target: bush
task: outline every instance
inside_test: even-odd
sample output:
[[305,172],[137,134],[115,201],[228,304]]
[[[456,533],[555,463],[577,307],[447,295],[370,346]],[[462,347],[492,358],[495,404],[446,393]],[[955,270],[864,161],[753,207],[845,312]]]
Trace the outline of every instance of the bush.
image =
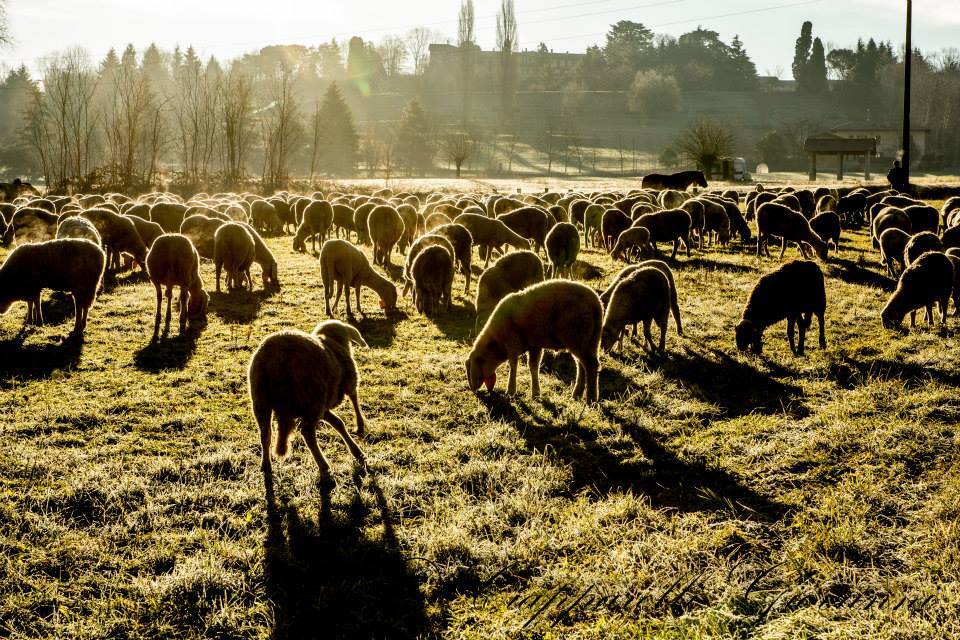
[[725,125],[707,120],[701,120],[693,124],[675,140],[674,146],[679,155],[704,172],[709,180],[715,166],[717,166],[722,158],[732,155],[735,145],[735,138]]
[[651,70],[649,71],[639,71],[635,76],[629,92],[629,105],[631,110],[639,113],[643,116],[649,118],[663,117],[677,112],[680,107],[680,91],[678,83],[674,77]]

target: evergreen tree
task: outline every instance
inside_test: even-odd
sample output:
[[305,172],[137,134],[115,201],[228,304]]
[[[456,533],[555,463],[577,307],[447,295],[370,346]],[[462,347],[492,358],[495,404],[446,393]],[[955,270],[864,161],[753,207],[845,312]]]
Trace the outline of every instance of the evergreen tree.
[[406,168],[408,172],[423,175],[432,167],[434,151],[431,141],[431,132],[428,117],[418,100],[414,99],[405,107],[397,133],[397,151],[399,164]]
[[803,23],[800,37],[797,39],[795,47],[795,54],[792,66],[793,77],[798,83],[802,84],[804,80],[805,71],[811,55],[813,22],[807,21]]
[[801,84],[801,89],[812,94],[822,94],[827,92],[828,88],[826,59],[824,45],[819,37],[814,40],[812,51],[804,77],[806,81]]
[[315,143],[316,147],[314,151],[316,164],[319,169],[338,176],[352,174],[355,168],[359,145],[359,138],[351,112],[337,84],[333,82],[329,86],[315,115]]

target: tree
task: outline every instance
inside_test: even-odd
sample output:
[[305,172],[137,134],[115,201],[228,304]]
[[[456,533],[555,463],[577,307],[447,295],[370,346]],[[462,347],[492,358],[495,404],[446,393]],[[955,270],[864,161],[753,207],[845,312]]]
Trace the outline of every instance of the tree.
[[636,72],[629,94],[630,109],[648,118],[657,118],[675,113],[679,110],[680,102],[680,91],[679,86],[675,78],[653,70]]
[[714,167],[721,159],[732,154],[735,144],[734,137],[724,125],[708,120],[701,120],[694,123],[680,135],[673,145],[679,155],[693,164],[710,178]]
[[424,175],[432,166],[434,152],[431,142],[431,129],[428,117],[418,100],[414,99],[408,103],[403,112],[397,132],[396,146],[397,160],[410,174]]
[[424,27],[418,27],[409,31],[406,37],[407,47],[413,63],[414,76],[424,76],[429,59],[429,46],[435,38],[434,32]]
[[400,75],[407,56],[406,44],[402,38],[396,36],[388,35],[382,39],[377,49],[384,68],[385,73],[389,77],[396,77]]
[[801,90],[813,94],[821,94],[826,93],[828,89],[827,68],[824,46],[819,37],[814,40],[811,56],[807,65],[803,83],[801,83]]
[[0,0],[0,46],[7,46],[10,42],[9,32],[7,20],[5,0]]
[[262,177],[263,187],[267,191],[284,186],[288,180],[289,162],[301,143],[303,129],[300,119],[300,108],[295,89],[295,78],[292,69],[286,65],[278,65],[272,77],[268,79],[267,95],[268,105],[263,111],[260,122],[261,133],[264,152],[264,161]]
[[756,144],[756,150],[762,162],[775,167],[783,168],[790,156],[790,145],[781,133],[775,131],[771,131],[762,137]]
[[501,122],[506,123],[512,119],[512,105],[515,81],[515,53],[518,42],[518,31],[513,0],[502,0],[496,19],[496,45],[500,60],[501,106]]
[[220,99],[219,123],[221,140],[221,161],[226,185],[234,186],[242,180],[246,173],[246,159],[252,134],[252,125],[254,90],[253,81],[235,61],[228,69],[219,85]]
[[335,81],[328,88],[321,103],[314,112],[313,123],[314,139],[311,167],[311,179],[316,167],[333,175],[342,176],[352,174],[356,165],[359,147],[359,137],[350,111]]
[[606,43],[603,50],[603,54],[608,66],[612,81],[616,87],[624,87],[630,82],[637,70],[645,66],[649,60],[653,51],[653,32],[643,24],[622,19],[612,26],[606,36]]
[[475,52],[477,48],[475,44],[475,18],[473,0],[463,0],[458,15],[458,45],[461,69],[460,75],[462,99],[462,119],[465,126],[469,120]]
[[455,131],[447,133],[442,139],[443,151],[449,162],[454,164],[456,171],[456,178],[461,178],[461,169],[463,165],[472,155],[474,151],[475,144],[472,136],[466,132],[462,131]]
[[812,22],[806,21],[802,24],[801,33],[796,41],[795,48],[795,53],[792,65],[793,77],[799,83],[803,82],[804,75],[811,53],[812,41]]

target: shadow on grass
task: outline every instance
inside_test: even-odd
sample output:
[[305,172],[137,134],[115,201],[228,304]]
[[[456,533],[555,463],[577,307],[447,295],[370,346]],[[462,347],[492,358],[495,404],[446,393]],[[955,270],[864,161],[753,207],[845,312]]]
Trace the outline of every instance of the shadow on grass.
[[360,331],[368,345],[377,348],[383,348],[391,346],[396,336],[396,324],[408,318],[407,313],[399,308],[386,313],[366,314],[349,318],[344,315],[338,319],[351,323]]
[[138,369],[152,373],[156,373],[166,370],[179,370],[184,368],[190,360],[195,352],[202,329],[188,325],[186,332],[172,337],[166,337],[150,342],[135,353],[134,358],[134,364]]
[[878,288],[884,291],[891,292],[896,288],[897,282],[890,278],[886,274],[868,269],[852,260],[835,257],[830,260],[831,268],[827,270],[827,275],[853,285],[858,285]]
[[713,260],[701,257],[697,257],[686,260],[682,260],[670,261],[671,266],[679,270],[694,269],[704,269],[710,271],[716,271],[736,274],[756,272],[755,268],[746,264],[736,264],[718,261]]
[[900,361],[886,360],[860,360],[843,355],[840,360],[831,362],[826,377],[846,389],[853,389],[864,384],[871,379],[890,380],[898,380],[912,388],[926,385],[932,381],[949,386],[960,387],[960,372]]
[[262,289],[251,291],[240,289],[228,292],[210,292],[209,310],[227,323],[234,324],[250,324],[258,315],[261,307],[265,301],[277,293],[276,289]]
[[387,503],[374,478],[366,480],[377,499],[378,517],[384,527],[381,539],[371,538],[365,531],[371,513],[356,491],[351,504],[331,507],[328,496],[323,496],[317,523],[303,518],[299,510],[282,499],[278,507],[268,491],[268,522],[264,553],[264,570],[267,596],[273,604],[274,627],[272,637],[276,639],[339,638],[408,638],[427,637],[430,627],[418,578],[397,544]]
[[59,343],[23,346],[28,332],[22,331],[12,339],[0,341],[0,388],[10,387],[15,380],[33,380],[47,378],[55,372],[73,369],[80,362],[83,346],[83,338],[71,335]]
[[468,342],[472,339],[475,320],[475,316],[472,305],[469,307],[453,304],[449,311],[443,309],[435,317],[430,319],[447,338],[459,342]]
[[47,300],[41,300],[41,308],[44,325],[50,325],[54,326],[59,325],[74,317],[74,300],[71,294],[63,292],[54,291]]

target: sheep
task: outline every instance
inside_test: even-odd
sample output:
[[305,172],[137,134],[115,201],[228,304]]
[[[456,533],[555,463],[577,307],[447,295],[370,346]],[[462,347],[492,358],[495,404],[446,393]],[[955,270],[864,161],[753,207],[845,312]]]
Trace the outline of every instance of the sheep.
[[119,269],[121,253],[130,255],[135,263],[143,270],[147,253],[147,246],[136,230],[136,226],[130,219],[106,209],[91,209],[80,213],[81,216],[89,220],[97,229],[108,257],[108,269]]
[[592,204],[589,200],[582,198],[574,199],[568,206],[569,220],[572,224],[584,226],[585,211]]
[[574,223],[564,222],[555,225],[548,234],[545,240],[545,247],[548,260],[550,265],[549,274],[551,278],[570,277],[572,267],[575,262],[580,250],[580,235]]
[[56,239],[69,238],[80,238],[89,240],[99,246],[102,241],[99,233],[94,225],[88,219],[78,216],[74,216],[63,219],[58,226],[56,234]]
[[607,208],[600,204],[591,204],[584,212],[584,247],[597,246],[597,237],[601,236],[602,226],[602,221]]
[[252,291],[253,287],[250,269],[256,254],[256,243],[247,229],[240,223],[231,222],[224,224],[217,229],[214,238],[214,258],[216,277],[216,292],[220,292],[221,271],[225,268],[227,273],[227,289],[242,288],[245,279],[248,289]]
[[954,317],[960,316],[960,250],[952,249],[946,254],[952,265],[954,270],[954,279],[952,293],[952,297],[954,304]]
[[72,336],[80,338],[85,330],[89,312],[98,291],[106,264],[106,255],[99,245],[83,238],[60,238],[37,243],[20,244],[10,253],[0,268],[0,315],[5,314],[15,300],[27,302],[26,324],[43,325],[43,318],[40,298],[43,289],[70,292],[74,300],[74,315],[75,319]]
[[569,222],[568,217],[567,210],[563,207],[559,205],[555,204],[546,209],[553,219],[553,224],[561,222]]
[[441,245],[430,245],[419,252],[411,267],[411,275],[414,285],[414,304],[417,311],[429,317],[435,317],[442,303],[449,312],[452,297],[451,293],[454,274],[453,254]]
[[356,442],[349,434],[343,422],[333,411],[346,397],[350,398],[356,413],[356,435],[363,436],[365,429],[365,420],[359,405],[357,368],[350,345],[368,346],[357,329],[343,322],[329,320],[317,325],[311,334],[295,330],[275,332],[263,340],[251,358],[248,370],[248,387],[253,415],[260,431],[263,474],[269,487],[272,480],[271,444],[272,436],[271,429],[272,417],[276,415],[278,426],[273,452],[280,460],[286,456],[290,439],[298,419],[301,436],[318,466],[321,483],[328,488],[331,483],[329,463],[319,448],[316,437],[317,423],[322,419],[336,430],[359,465],[365,467],[365,455]]
[[311,240],[312,250],[316,254],[316,242],[318,235],[326,239],[334,220],[334,211],[330,203],[325,200],[310,201],[303,210],[301,218],[293,242],[293,251],[305,252],[305,243],[308,238]]
[[180,308],[179,324],[181,335],[186,331],[188,316],[192,326],[205,320],[209,301],[209,296],[205,290],[200,273],[200,258],[196,249],[187,237],[180,234],[164,234],[155,241],[146,258],[146,269],[156,292],[156,308],[153,341],[158,340],[163,296],[162,287],[166,289],[167,304],[164,329],[164,335],[168,332],[171,319],[171,308],[174,286],[180,286],[179,304]]
[[165,233],[177,233],[184,219],[187,208],[186,206],[178,203],[159,202],[151,206],[149,213],[150,221],[159,224]]
[[535,252],[539,253],[542,249],[547,234],[554,223],[553,218],[542,209],[538,207],[529,206],[515,209],[507,213],[498,215],[496,219],[502,222],[509,228],[518,235],[529,240],[533,245]]
[[601,348],[607,352],[618,342],[622,350],[622,335],[627,325],[643,322],[646,344],[651,352],[658,350],[654,345],[650,329],[651,321],[655,321],[660,329],[659,352],[664,353],[666,344],[667,325],[670,312],[671,288],[666,276],[658,269],[651,267],[642,267],[631,273],[616,284],[609,298],[603,320]]
[[678,173],[668,174],[656,174],[656,173],[645,175],[642,180],[642,188],[657,190],[674,189],[680,191],[685,191],[691,186],[698,186],[704,188],[708,186],[704,173],[701,171],[683,171]]
[[367,202],[355,208],[353,220],[354,226],[358,237],[357,242],[361,245],[366,245],[370,243],[368,227],[368,218],[371,212],[379,205],[374,202]]
[[291,208],[288,202],[282,197],[271,197],[267,202],[273,206],[276,215],[280,222],[280,231],[286,231],[288,226],[297,227],[297,222],[295,212]]
[[411,245],[404,262],[403,273],[404,287],[400,295],[404,297],[413,290],[413,286],[412,265],[418,254],[426,248],[430,246],[436,245],[444,247],[451,255],[455,255],[454,247],[447,237],[436,233],[428,233],[416,239]]
[[601,232],[604,249],[610,254],[617,240],[622,232],[630,228],[632,222],[631,217],[615,207],[614,209],[607,209],[604,213],[601,225]]
[[666,277],[669,283],[671,291],[670,296],[670,305],[672,314],[676,323],[678,335],[683,336],[682,320],[679,306],[677,290],[673,273],[669,266],[664,261],[651,259],[632,265],[627,266],[619,272],[610,285],[604,292],[600,294],[601,303],[606,307],[614,290],[619,282],[637,270],[642,268],[649,267],[659,269]]
[[[737,348],[742,351],[752,349],[758,356],[762,351],[762,337],[765,329],[787,318],[787,333],[791,352],[803,356],[806,331],[810,325],[813,314],[817,315],[819,323],[819,344],[821,349],[826,349],[825,320],[826,299],[824,277],[820,268],[815,262],[807,260],[794,260],[783,265],[778,269],[761,277],[752,291],[740,322],[735,329]],[[799,324],[799,342],[795,347],[794,334],[794,325]]]
[[403,222],[404,230],[398,243],[397,248],[402,255],[416,238],[419,226],[418,214],[416,208],[409,204],[404,203],[397,207],[397,211]]
[[697,199],[689,199],[682,204],[677,208],[687,212],[690,216],[691,222],[691,231],[697,236],[698,242],[698,248],[702,250],[703,246],[703,241],[705,218],[705,209],[703,203]]
[[741,211],[737,202],[726,198],[713,198],[712,200],[720,204],[724,207],[727,217],[729,221],[731,234],[736,233],[740,238],[742,242],[750,240],[752,236],[752,232]]
[[515,248],[523,250],[532,248],[530,242],[510,229],[503,221],[493,218],[489,218],[476,214],[460,214],[454,219],[454,223],[464,226],[470,233],[473,245],[479,248],[481,256],[485,258],[484,269],[488,265],[494,249],[500,249],[505,243]]
[[646,228],[650,233],[650,241],[655,252],[659,252],[657,242],[673,242],[673,251],[671,255],[671,259],[675,258],[681,242],[685,248],[687,257],[690,257],[690,241],[691,219],[689,213],[681,209],[669,209],[643,215],[634,222],[632,226]]
[[15,241],[19,244],[41,242],[55,238],[59,220],[57,215],[38,208],[25,207],[16,211],[8,221],[7,227],[3,235],[3,243],[6,247]]
[[880,234],[885,230],[889,228],[898,228],[909,234],[912,233],[912,224],[909,218],[904,211],[894,207],[885,207],[878,215],[874,217],[872,224],[872,245],[876,248],[878,247]]
[[426,216],[424,224],[424,228],[428,233],[437,227],[447,224],[451,224],[453,221],[450,217],[443,213],[435,212]]
[[278,264],[274,256],[256,230],[249,223],[238,222],[249,232],[255,243],[255,253],[254,262],[258,264],[261,268],[261,277],[264,289],[272,287],[279,290],[281,287],[278,274]]
[[816,213],[818,214],[826,212],[836,212],[837,204],[837,200],[831,195],[827,194],[819,198],[816,205]]
[[327,316],[333,317],[329,300],[333,295],[333,284],[338,284],[334,308],[338,303],[346,287],[346,312],[349,318],[353,315],[350,304],[350,289],[355,287],[357,312],[363,314],[360,298],[361,286],[367,286],[379,295],[381,308],[389,312],[396,308],[397,290],[394,284],[376,272],[362,252],[348,242],[338,239],[332,239],[324,242],[321,247],[319,259]]
[[949,227],[948,220],[958,211],[960,211],[960,196],[953,196],[945,201],[941,211],[943,223]]
[[931,251],[943,253],[945,250],[942,242],[936,234],[928,231],[925,231],[911,236],[904,249],[903,258],[905,267],[909,267],[914,262],[923,254]]
[[465,364],[469,389],[476,392],[482,383],[492,392],[496,382],[496,368],[505,361],[509,362],[510,372],[507,393],[516,394],[516,372],[519,355],[527,351],[531,375],[531,390],[534,397],[540,395],[539,370],[543,349],[570,351],[577,363],[577,375],[573,393],[574,399],[580,399],[586,390],[586,402],[592,403],[598,400],[599,355],[603,310],[596,292],[583,284],[567,281],[552,280],[530,286],[519,292],[509,294],[499,302],[476,338]]
[[391,266],[390,258],[393,249],[404,233],[405,228],[403,220],[395,208],[389,205],[378,205],[370,213],[367,219],[367,235],[373,243],[374,264],[386,266]]
[[907,266],[904,260],[906,246],[910,240],[911,236],[899,228],[888,228],[883,231],[880,237],[879,242],[881,253],[881,261],[885,264],[887,273],[891,278],[896,277],[898,272],[894,268],[894,261],[900,262],[900,272]]
[[928,252],[919,257],[914,263],[906,267],[900,276],[897,287],[881,312],[881,320],[884,327],[888,329],[899,328],[906,314],[910,312],[912,328],[916,326],[915,320],[916,310],[925,307],[927,312],[927,323],[933,325],[933,305],[939,306],[941,327],[945,327],[947,306],[953,289],[954,281],[953,264],[947,255],[937,252]]
[[348,205],[343,203],[333,203],[333,224],[336,229],[336,237],[339,238],[341,229],[343,231],[346,239],[349,240],[351,232],[356,230],[353,220],[355,213],[354,209]]
[[653,256],[654,250],[652,243],[651,245],[650,230],[644,227],[631,227],[620,234],[610,253],[611,258],[615,260],[623,259],[624,261],[628,261],[636,255],[641,259],[647,259]]
[[794,192],[793,195],[797,200],[799,204],[799,210],[806,218],[811,219],[815,213],[819,213],[816,209],[817,200],[816,199],[813,192],[807,189],[801,189]]
[[812,230],[826,243],[832,242],[837,252],[839,253],[842,228],[839,216],[834,211],[825,211],[814,216],[809,223]]
[[912,205],[902,209],[910,220],[912,232],[917,233],[924,231],[928,231],[934,233],[938,233],[940,228],[940,212],[934,207],[926,205]]
[[811,228],[808,220],[800,213],[778,203],[773,202],[762,205],[757,212],[758,234],[757,255],[760,256],[762,250],[769,258],[769,242],[771,237],[780,237],[782,241],[781,251],[779,258],[782,259],[788,242],[796,242],[804,259],[808,254],[805,245],[809,245],[820,259],[825,260],[827,256],[827,245]]
[[710,244],[712,245],[715,233],[718,244],[725,246],[730,242],[731,236],[731,221],[726,208],[723,204],[709,199],[701,199],[700,201],[703,207],[704,215],[704,219],[703,232],[707,234]]
[[835,210],[838,215],[849,224],[860,224],[863,220],[863,216],[868,207],[867,198],[863,193],[856,192],[852,192],[838,199]]
[[544,265],[536,253],[523,250],[509,253],[501,257],[480,275],[475,303],[476,315],[474,333],[478,334],[495,307],[507,294],[516,292],[544,280]]
[[127,212],[124,217],[130,219],[148,250],[156,238],[164,233],[163,228],[158,224],[139,216]]
[[466,227],[460,224],[448,223],[434,228],[433,233],[447,238],[454,249],[453,255],[457,263],[460,273],[464,275],[465,281],[464,295],[469,295],[471,276],[472,249],[473,243],[472,235]]
[[201,257],[212,260],[214,256],[214,238],[216,231],[225,223],[222,219],[211,218],[201,214],[197,214],[185,218],[181,224],[179,233],[189,238]]
[[753,221],[756,217],[756,213],[760,207],[767,203],[774,201],[777,197],[775,193],[765,191],[756,194],[754,198],[748,198],[746,209],[745,218],[748,221]]
[[941,235],[941,240],[945,248],[950,249],[948,248],[960,247],[960,226],[953,226],[945,229]]
[[279,233],[285,225],[278,215],[276,207],[270,202],[262,199],[254,201],[251,205],[251,225],[259,232]]

